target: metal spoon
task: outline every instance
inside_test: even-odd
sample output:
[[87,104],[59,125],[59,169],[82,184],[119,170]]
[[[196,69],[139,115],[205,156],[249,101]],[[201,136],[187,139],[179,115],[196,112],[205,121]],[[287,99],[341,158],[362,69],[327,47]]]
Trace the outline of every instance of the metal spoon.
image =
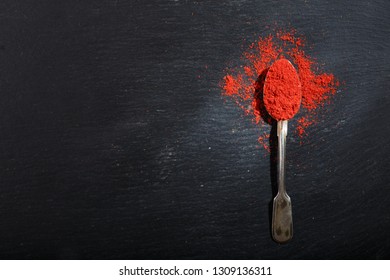
[[[281,243],[285,243],[292,239],[293,233],[293,225],[291,200],[286,191],[285,180],[285,169],[286,139],[288,127],[288,120],[283,118],[281,112],[273,111],[270,107],[279,102],[278,97],[273,95],[273,102],[269,104],[265,103],[265,107],[273,118],[277,120],[278,152],[278,192],[273,201],[272,228],[272,236],[275,241]],[[291,75],[293,78],[293,83],[289,84],[292,94],[297,94],[295,100],[300,103],[294,104],[295,111],[288,118],[293,117],[299,109],[301,101],[301,86],[299,81],[299,77],[294,67],[291,62],[285,59],[279,59],[271,66],[266,76],[271,75],[278,77],[279,81],[284,79],[283,72],[278,72],[274,69],[283,69],[288,72],[291,81]],[[264,96],[274,94],[276,85],[267,84],[267,79],[266,77],[264,89]],[[281,91],[285,94],[290,94],[290,92]],[[268,88],[273,90],[266,91],[267,87]],[[273,66],[279,64],[277,68]]]

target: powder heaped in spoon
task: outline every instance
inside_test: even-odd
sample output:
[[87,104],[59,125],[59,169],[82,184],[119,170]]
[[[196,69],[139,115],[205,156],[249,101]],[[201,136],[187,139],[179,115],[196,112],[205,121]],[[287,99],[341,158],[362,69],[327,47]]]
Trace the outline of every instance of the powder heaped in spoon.
[[302,95],[301,85],[298,74],[296,70],[289,60],[285,59],[279,59],[269,68],[264,85],[264,92],[263,99],[265,107],[270,115],[277,120],[287,120],[292,118],[298,111],[300,107]]

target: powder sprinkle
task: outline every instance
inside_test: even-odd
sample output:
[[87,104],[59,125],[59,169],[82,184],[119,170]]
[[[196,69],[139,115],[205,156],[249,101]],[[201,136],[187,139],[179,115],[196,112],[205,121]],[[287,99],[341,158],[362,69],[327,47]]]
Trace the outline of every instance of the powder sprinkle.
[[[231,97],[238,106],[244,111],[246,115],[252,116],[253,121],[257,124],[263,125],[272,123],[273,119],[265,108],[264,101],[264,83],[269,68],[275,61],[285,58],[291,61],[297,70],[301,86],[302,99],[301,102],[301,109],[302,113],[297,121],[296,132],[301,138],[307,135],[306,129],[310,126],[316,123],[316,110],[327,102],[331,96],[335,94],[339,86],[339,82],[333,74],[321,72],[320,68],[317,62],[305,52],[306,40],[293,29],[288,31],[281,30],[277,31],[275,35],[271,34],[265,37],[259,37],[257,41],[249,45],[248,49],[243,52],[242,59],[242,65],[236,68],[227,70],[228,73],[224,76],[222,83],[223,95]],[[258,138],[259,143],[267,150],[269,150],[269,135],[265,134]]]

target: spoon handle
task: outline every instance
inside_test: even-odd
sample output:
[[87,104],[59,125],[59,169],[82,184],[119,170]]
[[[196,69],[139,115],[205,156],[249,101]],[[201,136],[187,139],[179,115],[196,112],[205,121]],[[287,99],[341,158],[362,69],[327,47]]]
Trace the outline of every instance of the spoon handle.
[[276,242],[283,243],[287,242],[292,239],[293,233],[292,212],[291,201],[290,197],[286,194],[285,179],[285,158],[286,140],[288,124],[287,119],[282,121],[278,121],[277,125],[278,147],[278,192],[273,202],[272,229],[272,234],[273,238]]

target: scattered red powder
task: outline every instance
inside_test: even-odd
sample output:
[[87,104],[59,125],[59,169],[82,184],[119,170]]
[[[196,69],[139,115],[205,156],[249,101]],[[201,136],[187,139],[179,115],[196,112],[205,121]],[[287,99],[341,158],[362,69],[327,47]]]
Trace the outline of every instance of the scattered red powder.
[[[223,94],[232,97],[238,106],[243,109],[246,114],[253,116],[254,123],[261,124],[271,124],[272,118],[265,108],[264,99],[264,84],[267,74],[269,68],[276,60],[284,58],[288,59],[294,64],[298,71],[299,79],[301,83],[302,100],[301,107],[303,110],[297,124],[296,131],[301,138],[306,135],[306,128],[316,123],[315,110],[324,104],[329,97],[335,94],[339,83],[333,74],[321,72],[318,65],[315,60],[305,53],[305,40],[302,36],[298,36],[295,30],[290,31],[279,31],[274,35],[269,35],[264,38],[260,37],[257,42],[252,43],[249,47],[243,54],[243,64],[236,68],[228,70],[229,74],[224,77],[223,84]],[[268,142],[269,136],[264,135],[259,137],[259,142],[264,148],[268,150]]]
[[298,122],[297,131],[300,136],[302,136],[306,134],[305,131],[305,129],[309,126],[314,123],[314,120],[311,120],[306,117],[302,117],[298,119]]
[[276,120],[286,120],[290,119],[298,112],[301,102],[301,86],[297,72],[291,63],[286,59],[280,59],[272,64],[267,73],[263,89],[263,99],[265,107],[270,115]]

